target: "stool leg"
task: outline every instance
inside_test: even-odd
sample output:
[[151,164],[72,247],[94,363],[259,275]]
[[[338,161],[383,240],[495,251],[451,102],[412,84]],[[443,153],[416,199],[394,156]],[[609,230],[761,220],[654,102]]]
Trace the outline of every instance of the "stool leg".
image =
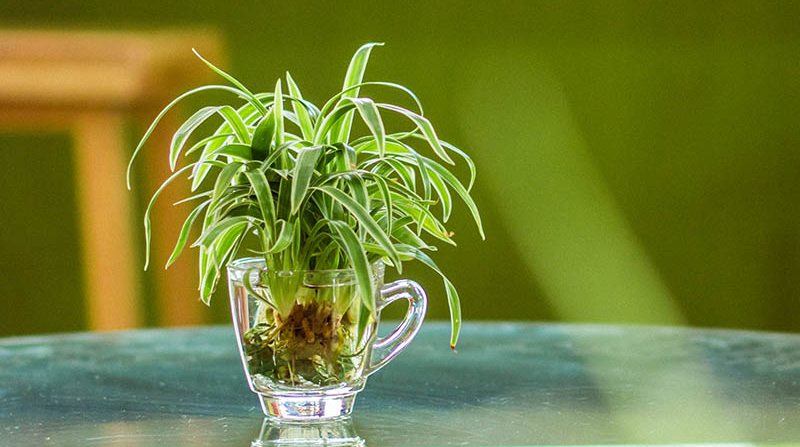
[[77,116],[73,129],[75,141],[75,163],[80,213],[85,285],[87,298],[88,324],[91,330],[106,330],[136,327],[142,322],[139,275],[140,263],[133,247],[132,195],[125,189],[126,148],[124,136],[124,120],[119,113],[112,111],[86,112]]
[[[197,250],[187,247],[182,255],[165,271],[164,266],[173,249],[184,220],[189,211],[197,202],[172,206],[177,201],[190,196],[189,182],[180,180],[172,183],[160,196],[154,208],[153,215],[154,229],[153,233],[151,267],[147,275],[152,275],[157,293],[156,304],[159,325],[166,326],[196,325],[205,322],[207,309],[199,300],[197,264]],[[139,167],[146,167],[145,180],[149,191],[154,191],[160,183],[171,175],[168,163],[168,150],[172,137],[172,131],[181,125],[172,116],[166,116],[150,138]],[[199,235],[196,228],[191,237]]]

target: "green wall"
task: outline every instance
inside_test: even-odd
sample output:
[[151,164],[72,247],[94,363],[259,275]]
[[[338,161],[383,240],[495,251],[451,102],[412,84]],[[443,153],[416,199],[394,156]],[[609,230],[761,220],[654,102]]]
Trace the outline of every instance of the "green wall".
[[[311,100],[320,101],[338,89],[349,55],[364,41],[384,41],[388,45],[374,52],[367,78],[404,82],[421,97],[441,136],[471,151],[480,169],[475,195],[483,211],[488,239],[481,243],[462,208],[454,217],[458,250],[442,249],[439,257],[462,292],[465,318],[635,322],[798,330],[800,259],[800,137],[800,2],[507,2],[337,2],[294,5],[286,2],[194,2],[77,1],[0,3],[0,26],[137,29],[204,25],[222,31],[229,56],[226,66],[253,89],[267,90],[287,68]],[[0,334],[80,328],[83,322],[75,224],[67,150],[43,151],[42,146],[69,144],[57,137],[16,135],[0,137],[2,229],[0,251],[5,282],[1,289]],[[431,316],[444,319],[447,309],[435,277],[415,267],[408,272],[432,290]],[[30,310],[17,318],[20,303],[53,303],[61,322],[29,323]],[[10,259],[41,259],[42,275],[32,276],[29,265]],[[212,311],[215,321],[228,321],[224,300],[218,300]],[[38,181],[19,166],[41,166],[35,173],[56,182]],[[22,227],[28,232],[24,239],[12,235]],[[73,262],[45,262],[49,257]]]
[[0,234],[0,334],[29,333],[80,330],[84,327],[81,272],[75,260],[81,257],[73,182],[70,143],[67,135],[55,134],[0,134]]

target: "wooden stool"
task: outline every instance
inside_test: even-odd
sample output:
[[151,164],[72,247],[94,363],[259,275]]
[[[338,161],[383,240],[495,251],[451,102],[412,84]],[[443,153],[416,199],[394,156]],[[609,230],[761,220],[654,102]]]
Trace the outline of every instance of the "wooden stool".
[[[125,188],[125,169],[132,149],[127,128],[131,123],[147,124],[173,96],[210,80],[214,75],[190,52],[193,47],[212,60],[220,60],[220,41],[214,32],[192,30],[166,32],[0,31],[0,127],[29,131],[45,130],[68,131],[74,140],[77,197],[80,214],[81,241],[85,258],[82,263],[86,292],[89,328],[95,330],[119,329],[140,326],[144,318],[140,272],[143,247],[134,244],[134,232],[142,230],[140,212],[133,213],[135,196]],[[152,274],[156,283],[158,323],[166,325],[194,324],[203,322],[203,308],[198,302],[196,271],[190,255],[176,262],[167,275],[162,268],[182,224],[181,213],[170,204],[182,196],[180,186],[164,192],[154,213]],[[179,121],[174,113],[153,136],[135,171],[144,174],[146,186],[139,194],[147,197],[168,174],[167,152],[172,132]]]

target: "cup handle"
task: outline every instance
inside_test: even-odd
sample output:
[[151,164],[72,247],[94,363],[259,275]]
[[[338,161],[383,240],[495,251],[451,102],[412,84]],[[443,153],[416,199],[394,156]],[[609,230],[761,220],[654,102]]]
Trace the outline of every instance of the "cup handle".
[[372,348],[372,353],[369,364],[365,370],[368,375],[377,371],[400,353],[412,340],[419,330],[424,319],[427,307],[427,297],[423,288],[414,281],[403,279],[386,285],[381,289],[379,301],[376,305],[376,310],[379,316],[381,311],[390,304],[398,300],[405,299],[409,301],[408,311],[399,326],[385,337],[377,339]]

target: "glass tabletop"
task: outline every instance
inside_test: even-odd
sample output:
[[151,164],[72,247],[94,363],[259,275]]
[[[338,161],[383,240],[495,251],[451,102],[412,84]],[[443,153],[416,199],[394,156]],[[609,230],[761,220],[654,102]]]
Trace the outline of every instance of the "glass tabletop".
[[149,330],[0,339],[0,446],[238,446],[297,445],[298,439],[315,439],[322,445],[412,446],[429,445],[562,445],[751,443],[776,444],[800,442],[800,335],[658,327],[489,323],[465,325],[457,354],[449,351],[447,324],[426,323],[415,341],[394,362],[370,378],[364,391],[358,395],[352,419],[316,426],[276,424],[263,420],[256,398],[247,388],[230,327]]

